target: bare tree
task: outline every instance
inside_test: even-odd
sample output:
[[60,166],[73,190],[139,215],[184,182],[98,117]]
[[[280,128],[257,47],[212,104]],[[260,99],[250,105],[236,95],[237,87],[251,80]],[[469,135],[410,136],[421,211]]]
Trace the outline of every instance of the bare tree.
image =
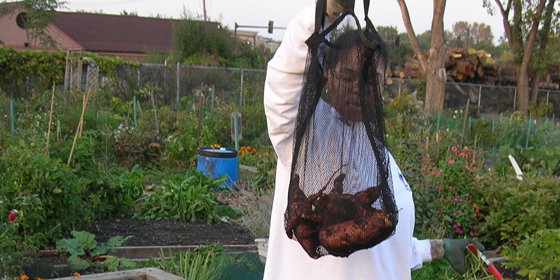
[[397,0],[401,10],[403,21],[407,31],[408,36],[417,59],[420,61],[422,69],[426,75],[426,98],[424,106],[424,112],[433,115],[434,113],[443,109],[444,98],[446,77],[446,72],[444,63],[446,47],[444,40],[443,18],[446,4],[446,0],[434,0],[433,18],[432,21],[430,46],[428,58],[421,48],[412,26],[407,6],[404,0]]
[[[535,8],[534,2],[538,1],[525,0],[507,0],[503,3],[499,0],[494,0],[503,18],[505,33],[508,42],[515,54],[515,61],[517,69],[517,110],[523,113],[526,119],[528,118],[529,96],[529,76],[528,70],[540,23],[546,0],[539,0]],[[493,8],[490,0],[483,0],[484,6],[488,8],[489,13],[492,14]],[[513,15],[509,14],[512,12],[513,7]]]

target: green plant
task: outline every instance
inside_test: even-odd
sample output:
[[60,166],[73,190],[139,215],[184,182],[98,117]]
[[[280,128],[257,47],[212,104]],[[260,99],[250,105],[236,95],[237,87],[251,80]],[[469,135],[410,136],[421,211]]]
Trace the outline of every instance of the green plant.
[[95,169],[86,174],[88,176],[83,180],[87,180],[86,198],[91,206],[95,218],[99,219],[120,214],[131,216],[135,210],[137,201],[142,195],[144,190],[143,177],[143,172],[139,165],[135,165],[130,171],[119,168],[115,168],[106,173],[101,170],[95,173]]
[[185,221],[221,222],[220,217],[215,213],[214,209],[218,204],[210,192],[213,191],[221,191],[225,189],[220,184],[226,181],[227,177],[224,175],[218,178],[206,178],[201,170],[197,172],[191,169],[185,177],[178,177],[162,181],[162,186],[154,187],[143,199],[143,203],[138,214],[139,217],[147,219],[175,219]]
[[553,112],[553,104],[551,103],[547,103],[545,98],[541,98],[538,103],[539,104],[535,104],[531,102],[529,105],[529,112],[531,116],[537,118],[542,117],[547,115],[548,113]]
[[159,259],[157,258],[151,258],[146,265],[159,268],[165,271],[187,279],[195,279],[208,280],[212,279],[225,259],[217,255],[224,251],[223,247],[217,244],[213,244],[209,246],[200,246],[193,251],[179,252],[173,254],[168,258],[166,258],[162,249]]
[[275,183],[277,158],[274,149],[270,146],[263,146],[258,149],[258,155],[259,159],[257,165],[257,174],[251,184],[253,191],[259,192],[274,188]]
[[553,279],[553,275],[560,273],[560,230],[556,229],[545,229],[538,231],[532,235],[526,233],[520,244],[515,248],[508,246],[504,248],[503,255],[509,260],[503,264],[507,268],[514,268],[518,270],[517,275],[526,276],[530,279]]
[[485,224],[482,228],[482,236],[484,241],[493,245],[507,243],[518,246],[525,234],[534,234],[540,230],[556,228],[560,227],[560,194],[558,190],[560,186],[560,181],[554,178],[540,175],[526,175],[523,180],[519,180],[514,176],[506,176],[502,177],[491,174],[481,177],[476,190],[480,203],[480,212],[485,215],[484,220]]
[[[3,201],[0,205],[0,213],[5,213],[13,209],[18,209],[21,218],[17,230],[17,235],[23,237],[42,233],[44,235],[37,235],[39,244],[48,244],[47,233],[53,238],[59,238],[71,229],[88,227],[91,217],[91,208],[83,202],[85,182],[74,174],[72,170],[58,159],[52,158],[39,151],[40,148],[29,147],[24,141],[19,141],[18,145],[9,147],[0,158],[0,193]],[[56,227],[60,224],[65,225],[64,227]]]
[[70,239],[62,239],[56,242],[57,249],[64,251],[70,255],[68,262],[71,267],[76,270],[86,270],[91,268],[96,269],[103,269],[107,271],[117,271],[123,269],[131,269],[136,268],[136,264],[129,259],[107,256],[106,254],[123,244],[133,236],[121,237],[123,236],[116,236],[111,238],[105,243],[98,244],[95,240],[95,235],[84,231],[72,231],[71,233],[74,238]]

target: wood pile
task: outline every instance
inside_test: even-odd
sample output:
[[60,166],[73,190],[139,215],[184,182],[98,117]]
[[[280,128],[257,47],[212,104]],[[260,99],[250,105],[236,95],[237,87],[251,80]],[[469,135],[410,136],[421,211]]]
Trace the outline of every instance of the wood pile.
[[[492,64],[488,63],[488,56],[483,53],[468,54],[463,48],[447,46],[445,65],[448,79],[460,83],[469,83],[486,85],[513,86],[517,85],[517,71],[514,64]],[[418,59],[408,56],[405,59],[404,69],[398,65],[386,75],[394,78],[413,79],[425,77],[425,74]],[[548,62],[546,66],[547,74],[540,77],[539,89],[559,90],[560,86],[560,63],[554,62]]]

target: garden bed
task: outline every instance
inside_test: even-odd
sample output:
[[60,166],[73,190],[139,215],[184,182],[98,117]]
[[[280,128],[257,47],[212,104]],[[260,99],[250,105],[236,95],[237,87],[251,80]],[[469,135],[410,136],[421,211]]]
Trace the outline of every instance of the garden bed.
[[90,232],[95,235],[98,242],[105,242],[110,238],[119,235],[125,237],[130,235],[134,236],[126,242],[123,246],[173,246],[196,245],[209,245],[213,243],[218,243],[224,245],[243,245],[254,244],[255,236],[248,230],[242,226],[235,223],[219,224],[210,224],[198,222],[187,222],[168,220],[143,220],[127,217],[96,221],[93,226]]

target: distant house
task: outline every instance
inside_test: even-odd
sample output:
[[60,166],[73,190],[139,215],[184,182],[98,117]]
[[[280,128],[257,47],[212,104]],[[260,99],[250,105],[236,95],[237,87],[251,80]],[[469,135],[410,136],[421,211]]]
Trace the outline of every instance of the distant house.
[[[144,60],[150,51],[159,52],[166,52],[174,49],[172,36],[173,26],[180,24],[182,20],[152,18],[133,16],[127,16],[87,13],[59,12],[54,22],[50,24],[47,32],[56,42],[59,48],[65,51],[69,49],[80,49],[104,56],[117,56],[123,59],[132,60]],[[17,22],[18,15],[25,12],[17,9],[14,13],[0,16],[0,44],[19,50],[28,49],[29,43],[25,31],[19,26],[22,22]],[[221,28],[218,22],[207,22],[207,28]],[[35,45],[31,42],[31,49],[43,50],[48,48],[39,45]]]

